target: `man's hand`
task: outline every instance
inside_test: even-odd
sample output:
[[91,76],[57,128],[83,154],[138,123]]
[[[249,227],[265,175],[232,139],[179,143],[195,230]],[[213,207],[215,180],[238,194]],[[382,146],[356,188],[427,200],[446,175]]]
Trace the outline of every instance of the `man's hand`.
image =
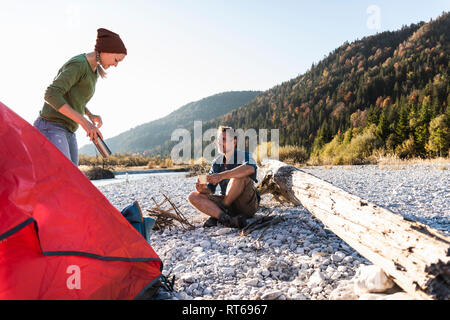
[[198,180],[197,179],[196,186],[195,184],[196,189],[198,192],[203,194],[207,194],[211,193],[210,189],[208,188],[206,184],[200,184]]
[[212,184],[215,185],[216,185],[221,181],[225,179],[224,175],[225,173],[225,172],[221,172],[221,173],[212,174],[207,176],[207,181]]

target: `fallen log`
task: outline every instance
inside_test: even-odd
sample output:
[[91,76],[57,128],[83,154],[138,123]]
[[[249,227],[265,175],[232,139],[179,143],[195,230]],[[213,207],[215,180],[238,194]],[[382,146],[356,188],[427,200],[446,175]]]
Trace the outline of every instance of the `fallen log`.
[[417,299],[431,299],[446,300],[450,299],[450,237],[445,236],[432,228],[421,223],[409,220],[384,208],[349,193],[297,168],[275,160],[263,160],[261,169],[263,176],[258,187],[260,194],[271,193],[280,201],[287,201],[295,205],[302,205],[328,228],[362,255],[376,265],[382,268],[387,275],[411,296]]

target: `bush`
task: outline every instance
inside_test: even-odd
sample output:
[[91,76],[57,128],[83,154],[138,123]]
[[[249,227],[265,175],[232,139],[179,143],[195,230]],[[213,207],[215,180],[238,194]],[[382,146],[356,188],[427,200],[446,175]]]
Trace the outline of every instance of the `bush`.
[[416,147],[414,137],[411,135],[408,140],[403,141],[403,143],[397,147],[395,151],[398,156],[402,159],[415,157],[416,155]]
[[157,167],[161,166],[172,167],[174,162],[169,158],[161,158],[160,156],[150,157],[146,157],[141,155],[119,154],[116,153],[106,158],[92,156],[82,155],[79,156],[79,165],[91,166],[122,167],[129,167],[146,166],[149,168]]
[[[288,145],[286,146],[278,147],[278,160],[291,164],[297,164],[306,162],[308,158],[308,153],[306,149],[302,146],[301,147],[297,146]],[[263,158],[271,158],[276,155],[272,155],[272,151],[276,149],[272,150],[272,146],[271,142],[266,142],[263,144],[259,144],[252,155],[255,160],[260,164]]]
[[289,146],[280,147],[279,150],[279,160],[285,162],[293,164],[298,164],[306,162],[308,155],[306,150],[302,145],[301,147],[288,145]]
[[263,159],[267,157],[267,158],[271,158],[272,146],[271,142],[269,141],[270,142],[265,142],[261,144],[257,145],[252,155],[256,162],[260,164]]
[[326,144],[320,149],[315,151],[309,162],[316,165],[324,164],[343,165],[363,164],[368,162],[373,152],[382,145],[382,141],[376,135],[376,125],[372,125],[363,130],[348,129],[344,134],[337,134],[330,142]]

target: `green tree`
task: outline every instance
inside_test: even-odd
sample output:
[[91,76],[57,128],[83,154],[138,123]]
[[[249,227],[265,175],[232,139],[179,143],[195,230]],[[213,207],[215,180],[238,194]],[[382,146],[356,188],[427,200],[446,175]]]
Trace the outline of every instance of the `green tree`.
[[433,153],[442,157],[444,155],[448,155],[448,150],[450,147],[450,133],[448,120],[445,114],[443,114],[431,120],[429,127],[429,139],[426,145],[427,152]]
[[414,132],[414,138],[416,145],[416,151],[421,155],[425,155],[426,149],[425,151],[425,146],[427,142],[429,137],[429,133],[428,129],[429,123],[431,117],[430,102],[430,97],[426,95],[423,100],[421,107],[419,111],[419,123]]
[[400,110],[399,117],[395,127],[395,131],[396,135],[398,138],[398,144],[402,142],[407,139],[409,135],[408,114],[407,106],[403,104]]
[[368,113],[367,122],[367,126],[370,126],[370,124],[374,124],[377,125],[379,120],[379,111],[377,107],[373,106],[372,105],[369,109]]
[[388,124],[386,113],[384,109],[380,117],[377,129],[378,134],[381,139],[384,140],[386,139],[390,132],[389,131],[389,122]]

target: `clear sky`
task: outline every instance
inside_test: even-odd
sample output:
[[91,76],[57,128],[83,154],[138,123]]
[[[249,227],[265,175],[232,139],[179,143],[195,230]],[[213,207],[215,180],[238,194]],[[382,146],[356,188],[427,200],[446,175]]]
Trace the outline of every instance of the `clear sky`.
[[[93,51],[97,28],[104,27],[119,34],[127,47],[128,55],[119,66],[108,69],[108,79],[98,79],[95,95],[87,105],[91,111],[102,116],[104,124],[101,130],[105,138],[109,138],[138,125],[163,117],[183,105],[220,92],[243,90],[266,90],[307,71],[313,62],[317,62],[346,41],[350,42],[382,31],[399,29],[403,25],[434,19],[444,11],[450,11],[450,0],[341,1],[235,0],[148,0],[144,1],[134,0],[75,0],[71,1],[57,0],[0,0],[0,100],[27,121],[33,123],[43,105],[44,92],[64,63],[75,55]],[[82,128],[77,131],[79,147],[89,142]]]

